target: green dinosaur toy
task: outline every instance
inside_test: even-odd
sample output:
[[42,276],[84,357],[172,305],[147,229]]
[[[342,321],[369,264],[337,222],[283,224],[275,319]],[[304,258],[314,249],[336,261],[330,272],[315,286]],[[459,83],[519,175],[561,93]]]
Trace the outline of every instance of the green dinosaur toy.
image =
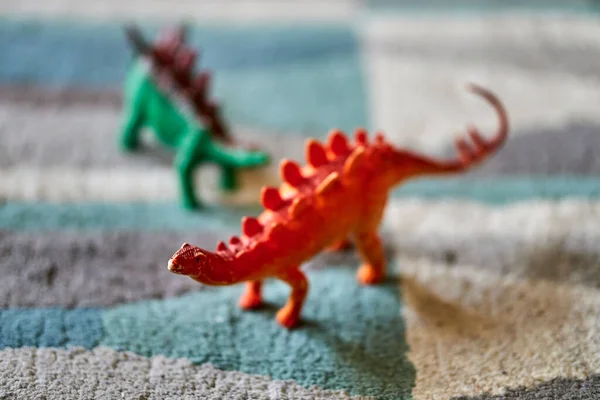
[[176,151],[174,166],[177,171],[183,206],[189,209],[201,208],[202,204],[195,194],[193,182],[193,173],[196,167],[203,163],[217,164],[221,170],[220,188],[229,192],[238,188],[237,169],[262,166],[269,162],[269,155],[262,151],[247,149],[233,146],[233,140],[225,133],[224,125],[219,117],[217,106],[205,99],[209,75],[203,71],[194,78],[192,70],[196,55],[194,51],[182,45],[184,35],[181,30],[165,37],[152,47],[146,43],[139,31],[130,27],[126,31],[136,53],[136,58],[126,78],[124,88],[124,113],[120,137],[120,146],[123,151],[133,151],[138,147],[140,133],[143,127],[152,129],[160,143]]

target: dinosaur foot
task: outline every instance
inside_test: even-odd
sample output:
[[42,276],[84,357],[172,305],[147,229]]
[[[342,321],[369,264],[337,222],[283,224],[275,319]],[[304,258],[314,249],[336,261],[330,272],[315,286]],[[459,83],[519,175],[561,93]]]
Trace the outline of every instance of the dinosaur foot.
[[281,309],[277,312],[276,318],[279,324],[288,329],[294,328],[298,323],[300,319],[300,312],[297,308],[290,305],[286,305]]
[[369,264],[363,264],[359,269],[357,275],[358,282],[364,285],[370,285],[378,283],[382,281],[384,277],[384,273],[382,270],[375,268]]
[[196,210],[201,208],[201,206],[199,202],[195,199],[194,198],[184,197],[182,200],[182,205],[184,209],[191,210]]
[[262,299],[260,295],[256,293],[250,292],[246,292],[239,298],[239,305],[242,309],[249,310],[259,308],[262,304]]

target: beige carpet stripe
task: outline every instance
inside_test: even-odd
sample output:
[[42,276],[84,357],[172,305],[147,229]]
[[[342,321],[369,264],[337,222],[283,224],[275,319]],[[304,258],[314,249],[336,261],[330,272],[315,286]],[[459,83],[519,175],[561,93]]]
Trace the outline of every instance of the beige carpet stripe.
[[580,287],[555,284],[545,281],[527,281],[480,271],[468,266],[454,266],[450,268],[423,260],[405,259],[400,261],[402,276],[401,285],[410,351],[409,358],[417,370],[416,386],[413,393],[416,399],[445,399],[461,395],[475,395],[486,392],[499,395],[508,387],[524,386],[530,387],[556,377],[581,378],[600,371],[600,338],[597,334],[600,324],[600,296],[598,291]]

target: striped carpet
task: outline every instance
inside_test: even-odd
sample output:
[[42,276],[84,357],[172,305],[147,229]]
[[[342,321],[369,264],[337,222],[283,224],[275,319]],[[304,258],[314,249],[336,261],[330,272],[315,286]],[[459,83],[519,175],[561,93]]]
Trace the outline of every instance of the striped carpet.
[[[0,1],[0,386],[1,399],[457,399],[600,399],[600,41],[599,5],[593,1],[524,1],[512,7],[474,1],[383,1],[271,2],[264,0],[218,2],[114,1]],[[279,182],[276,165],[244,173],[242,190],[233,194],[218,193],[215,169],[205,168],[195,176],[210,209],[190,214],[179,207],[171,154],[145,136],[143,152],[125,155],[118,152],[117,137],[121,108],[121,84],[132,55],[121,30],[123,21],[136,20],[147,35],[182,19],[192,23],[190,42],[201,51],[200,64],[214,71],[214,90],[237,137],[263,144],[276,158],[303,160],[303,143],[308,136],[323,140],[331,128],[383,130],[393,143],[432,154],[449,154],[453,137],[471,121],[490,133],[497,120],[489,107],[463,90],[467,80],[489,87],[503,99],[511,120],[512,133],[506,146],[486,164],[462,177],[418,180],[396,189],[391,197],[382,228],[391,272],[385,284],[364,288],[355,283],[357,257],[353,254],[322,254],[304,265],[311,283],[301,328],[291,331],[280,329],[273,313],[284,303],[290,288],[274,280],[265,287],[266,307],[251,313],[236,308],[242,286],[204,287],[167,271],[166,262],[183,241],[210,248],[240,230],[240,217],[257,213],[260,187]]]

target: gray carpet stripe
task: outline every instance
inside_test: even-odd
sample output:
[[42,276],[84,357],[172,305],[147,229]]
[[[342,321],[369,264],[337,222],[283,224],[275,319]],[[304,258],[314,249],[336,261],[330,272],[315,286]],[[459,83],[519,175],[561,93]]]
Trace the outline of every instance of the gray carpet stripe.
[[[182,279],[166,269],[167,258],[185,241],[212,249],[218,241],[228,239],[228,233],[207,231],[200,233],[159,233],[143,232],[88,233],[58,232],[50,234],[0,233],[0,272],[3,278],[0,282],[0,308],[19,307],[62,306],[66,307],[109,306],[143,299],[164,298],[202,289],[201,285],[189,279]],[[597,267],[600,263],[600,251],[597,246],[600,238],[597,234],[578,231],[549,237],[543,242],[513,232],[504,234],[471,236],[444,234],[421,234],[419,230],[409,229],[405,234],[399,225],[395,232],[387,229],[382,233],[387,249],[387,259],[392,261],[394,253],[403,258],[425,258],[449,265],[468,265],[502,274],[512,274],[528,278],[544,279],[600,287],[600,278],[597,273]],[[359,259],[353,250],[336,254],[324,253],[305,263],[306,268],[330,268],[343,265],[359,266]]]
[[[0,308],[21,307],[48,307],[53,306],[78,307],[108,306],[146,299],[166,298],[201,289],[202,285],[190,279],[170,273],[167,269],[167,260],[185,241],[209,249],[214,249],[218,240],[227,240],[229,235],[224,232],[205,231],[200,233],[154,233],[148,232],[88,233],[56,232],[44,234],[30,234],[0,233],[0,294]],[[338,265],[358,265],[358,259],[351,253],[320,255],[306,264],[306,268],[319,268]]]
[[144,299],[172,297],[192,290],[197,290],[202,287],[190,279],[182,279],[167,270],[167,260],[186,240],[213,248],[219,234],[212,232],[195,234],[165,233],[107,233],[97,234],[55,232],[50,234],[25,235],[0,233],[0,271],[4,276],[0,283],[0,308],[60,306],[68,307],[107,306]]
[[[137,154],[123,154],[118,151],[117,144],[119,113],[113,106],[78,105],[71,103],[79,94],[71,94],[71,100],[64,100],[59,92],[53,102],[45,103],[40,107],[30,103],[25,104],[6,102],[0,103],[0,167],[70,167],[83,168],[106,167],[116,168],[155,167],[171,168],[174,154],[155,143],[152,134],[143,134],[144,147]],[[568,174],[597,175],[600,171],[600,124],[590,121],[574,121],[561,127],[530,127],[527,132],[514,132],[504,148],[486,163],[471,173],[478,176],[496,176],[512,174]],[[284,157],[304,162],[304,147],[305,137],[301,135],[284,135],[252,129],[238,128],[234,133],[241,141],[258,143],[273,155],[274,167]],[[314,136],[324,141],[328,132],[319,132]],[[447,143],[452,144],[452,136],[449,130]]]
[[540,384],[531,388],[523,387],[507,390],[503,395],[493,395],[483,394],[471,397],[463,396],[453,398],[452,400],[514,400],[512,399],[527,400],[556,399],[583,400],[595,400],[600,398],[600,375],[596,374],[592,374],[584,379],[558,378]]
[[[120,111],[112,106],[81,105],[65,106],[57,97],[57,102],[46,104],[42,108],[31,104],[11,103],[0,103],[0,167],[22,166],[26,165],[33,167],[66,166],[79,168],[100,167],[131,167],[162,166],[171,167],[174,154],[162,146],[157,145],[153,135],[149,131],[141,135],[145,146],[135,153],[122,154],[117,147],[120,122]],[[285,156],[303,159],[305,138],[299,135],[285,135],[257,130],[233,127],[234,136],[243,143],[255,142],[271,153],[276,161]],[[321,134],[325,138],[326,132]]]

